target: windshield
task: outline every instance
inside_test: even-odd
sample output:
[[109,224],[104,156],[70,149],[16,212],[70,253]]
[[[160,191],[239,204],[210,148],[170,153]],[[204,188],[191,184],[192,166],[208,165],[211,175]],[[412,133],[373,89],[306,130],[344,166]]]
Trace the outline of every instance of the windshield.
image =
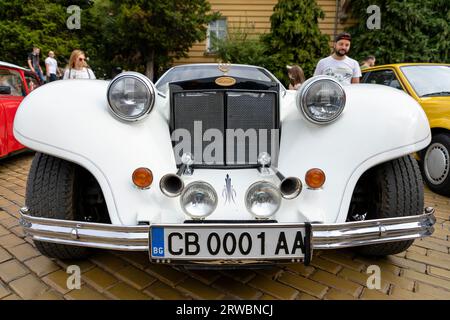
[[[224,72],[219,69],[217,64],[211,65],[186,65],[173,68],[167,72],[157,81],[156,86],[159,91],[164,93],[168,93],[168,83],[189,80],[225,76]],[[279,82],[269,72],[262,68],[244,66],[230,65],[226,74],[226,76],[241,78],[253,79],[258,81],[275,82]]]
[[450,96],[450,66],[429,65],[431,66],[410,66],[402,67],[400,68],[419,97],[440,96]]

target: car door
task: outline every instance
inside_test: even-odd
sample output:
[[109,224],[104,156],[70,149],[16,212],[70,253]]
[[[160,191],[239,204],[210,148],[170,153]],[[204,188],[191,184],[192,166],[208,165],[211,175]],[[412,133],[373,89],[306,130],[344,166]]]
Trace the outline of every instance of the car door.
[[5,95],[0,95],[0,157],[6,156],[10,153],[18,150],[24,148],[14,137],[13,132],[13,125],[14,119],[17,109],[27,92],[23,78],[20,70],[5,68],[0,68],[0,85],[9,86],[10,88],[10,93]]
[[384,85],[398,89],[406,92],[403,85],[401,81],[397,75],[394,70],[389,68],[390,69],[379,69],[367,72],[363,75],[362,82],[363,83],[377,84]]

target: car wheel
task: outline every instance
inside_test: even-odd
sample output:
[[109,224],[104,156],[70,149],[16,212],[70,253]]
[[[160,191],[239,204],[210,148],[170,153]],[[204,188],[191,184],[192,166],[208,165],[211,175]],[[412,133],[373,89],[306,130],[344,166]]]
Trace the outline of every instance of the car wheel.
[[[77,178],[75,172],[76,165],[64,160],[40,153],[36,153],[32,163],[27,183],[26,198],[26,205],[29,209],[29,214],[38,217],[67,220],[78,220],[76,214],[77,210],[76,199]],[[34,241],[37,249],[43,254],[51,258],[66,259],[81,259],[86,258],[89,254],[88,248],[37,241]]]
[[[352,200],[349,213],[348,221],[356,221],[398,217],[423,214],[424,205],[424,195],[423,182],[417,162],[412,156],[406,156],[380,165],[370,170],[364,174],[358,182]],[[384,256],[399,253],[404,251],[412,244],[414,240],[406,240],[404,241],[391,242],[357,247],[354,249],[361,254],[373,256]]]
[[421,161],[423,176],[427,185],[434,192],[446,196],[450,196],[450,135],[444,133],[435,135],[432,140],[431,143],[422,154],[422,161]]

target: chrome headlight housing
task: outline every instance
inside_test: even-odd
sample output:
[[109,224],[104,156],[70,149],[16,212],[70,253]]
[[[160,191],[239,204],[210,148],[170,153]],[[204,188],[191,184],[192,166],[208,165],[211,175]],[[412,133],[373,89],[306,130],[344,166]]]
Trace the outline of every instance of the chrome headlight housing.
[[189,216],[194,219],[201,219],[205,218],[214,212],[217,206],[218,202],[218,197],[216,192],[212,186],[205,182],[199,181],[190,183],[184,190],[180,198],[181,207],[185,213]]
[[310,121],[317,124],[327,124],[336,120],[342,113],[345,107],[346,101],[346,97],[345,92],[341,84],[333,78],[328,76],[319,76],[310,79],[303,84],[297,96],[297,105],[305,117]]
[[108,87],[107,94],[108,101],[111,112],[118,118],[122,120],[131,122],[140,120],[146,117],[151,111],[155,102],[155,89],[153,83],[148,78],[137,72],[125,72],[120,74],[112,80]]
[[245,198],[245,204],[248,211],[257,218],[266,219],[273,215],[277,212],[280,207],[282,199],[281,193],[277,187],[271,183],[264,181],[260,181],[262,182],[257,182],[250,186],[246,193]]

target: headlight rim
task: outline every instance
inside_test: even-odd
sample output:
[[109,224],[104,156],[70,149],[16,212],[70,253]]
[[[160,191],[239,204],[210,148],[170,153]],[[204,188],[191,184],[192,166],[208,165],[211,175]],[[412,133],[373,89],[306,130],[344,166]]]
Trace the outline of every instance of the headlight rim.
[[[205,181],[193,181],[186,185],[180,195],[180,205],[184,213],[191,218],[197,220],[204,219],[209,216],[217,209],[219,200],[217,192],[211,184]],[[194,185],[198,185],[200,184],[206,186],[212,191],[215,197],[214,205],[210,213],[204,216],[195,216],[188,212],[183,204],[183,200],[184,196],[189,189]]]
[[[300,111],[307,120],[315,124],[321,125],[325,125],[330,124],[338,120],[342,114],[345,109],[347,99],[345,91],[341,83],[331,76],[321,75],[320,76],[316,76],[306,81],[302,86],[298,92],[296,99],[296,103]],[[325,121],[315,119],[314,117],[310,116],[306,109],[306,100],[308,91],[310,87],[320,81],[330,81],[337,85],[340,89],[343,95],[343,106],[339,112],[337,112],[335,116],[329,120]]]
[[[107,90],[107,94],[108,106],[111,113],[118,119],[122,121],[129,122],[135,122],[140,121],[148,117],[154,107],[156,100],[156,90],[154,84],[145,76],[137,72],[123,72],[115,77],[109,84]],[[141,82],[146,88],[149,94],[150,98],[146,105],[146,110],[140,116],[134,117],[124,116],[116,111],[111,102],[110,95],[111,89],[116,83],[125,78],[133,78]]]
[[[249,213],[253,216],[258,219],[269,219],[275,215],[280,209],[282,204],[282,200],[283,198],[281,193],[278,187],[273,183],[269,181],[263,180],[255,182],[248,187],[245,193],[244,202],[246,208]],[[271,186],[278,194],[279,198],[279,202],[277,207],[275,211],[269,215],[261,216],[259,216],[250,210],[250,209],[247,203],[248,198],[250,190],[255,186],[261,184],[267,184]]]

